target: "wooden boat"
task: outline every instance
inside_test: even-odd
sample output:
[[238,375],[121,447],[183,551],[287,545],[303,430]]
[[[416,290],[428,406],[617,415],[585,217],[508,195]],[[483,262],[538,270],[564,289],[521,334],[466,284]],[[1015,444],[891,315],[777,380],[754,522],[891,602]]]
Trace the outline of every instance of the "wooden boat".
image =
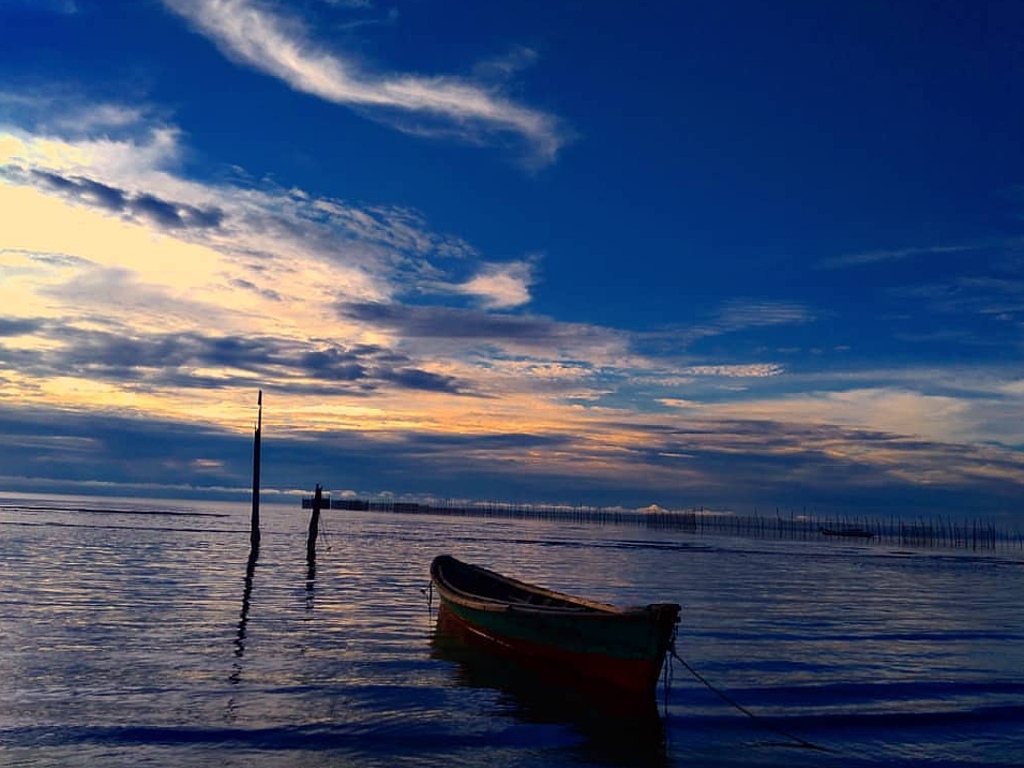
[[435,558],[430,567],[431,578],[441,602],[438,620],[458,627],[467,638],[483,644],[492,650],[542,671],[557,685],[576,684],[613,693],[646,695],[653,692],[678,622],[679,604],[669,603],[630,608],[622,608],[545,589],[460,561],[448,554]]

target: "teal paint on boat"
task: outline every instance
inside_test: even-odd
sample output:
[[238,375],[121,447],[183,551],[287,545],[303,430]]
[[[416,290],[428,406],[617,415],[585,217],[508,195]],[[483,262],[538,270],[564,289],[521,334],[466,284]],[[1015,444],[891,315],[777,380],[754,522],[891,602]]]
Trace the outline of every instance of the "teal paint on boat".
[[519,610],[514,604],[503,611],[487,611],[472,608],[447,600],[448,609],[464,620],[492,633],[510,639],[536,643],[556,645],[566,650],[582,653],[602,653],[621,658],[646,659],[657,653],[662,638],[650,612],[646,608],[643,615],[635,615],[582,613],[566,615]]

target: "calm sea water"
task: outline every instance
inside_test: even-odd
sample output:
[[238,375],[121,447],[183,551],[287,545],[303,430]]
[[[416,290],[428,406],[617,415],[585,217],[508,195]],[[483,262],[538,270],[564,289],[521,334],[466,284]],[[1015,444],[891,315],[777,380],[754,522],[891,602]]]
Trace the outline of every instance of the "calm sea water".
[[[294,507],[265,506],[263,545],[250,570],[247,504],[84,499],[44,502],[22,498],[0,499],[0,766],[377,766],[410,765],[523,766],[654,765],[720,766],[953,765],[1018,766],[1024,764],[1024,562],[1011,556],[978,556],[818,543],[715,538],[614,526],[573,527],[554,523],[328,512],[314,571],[309,572],[305,546],[307,514]],[[429,560],[445,552],[560,589],[623,605],[671,600],[684,606],[677,649],[695,670],[757,718],[731,707],[674,661],[669,687],[660,686],[650,712],[633,719],[608,716],[572,699],[525,684],[521,675],[434,639],[435,613],[426,593]],[[807,750],[784,733],[825,748]]]

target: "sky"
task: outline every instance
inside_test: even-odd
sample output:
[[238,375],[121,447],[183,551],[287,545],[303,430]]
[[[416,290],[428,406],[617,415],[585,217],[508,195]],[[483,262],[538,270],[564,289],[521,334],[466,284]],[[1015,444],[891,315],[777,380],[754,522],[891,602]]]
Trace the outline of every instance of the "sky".
[[3,0],[0,17],[0,489],[242,498],[248,488],[257,391],[263,389],[263,492],[271,496],[323,485],[337,493],[616,506],[990,517],[1024,522],[1024,8],[1017,0],[806,2],[799,0],[693,0],[681,2],[372,0]]

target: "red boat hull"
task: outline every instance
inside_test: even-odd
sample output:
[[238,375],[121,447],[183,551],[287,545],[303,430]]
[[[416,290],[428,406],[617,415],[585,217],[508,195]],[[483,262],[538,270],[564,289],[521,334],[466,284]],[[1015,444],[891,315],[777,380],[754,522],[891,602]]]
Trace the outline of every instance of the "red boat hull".
[[457,635],[465,641],[526,666],[542,674],[554,684],[616,695],[637,696],[649,696],[657,684],[663,660],[620,658],[598,653],[585,653],[511,637],[488,631],[462,618],[442,603],[438,615],[438,627],[440,631]]

